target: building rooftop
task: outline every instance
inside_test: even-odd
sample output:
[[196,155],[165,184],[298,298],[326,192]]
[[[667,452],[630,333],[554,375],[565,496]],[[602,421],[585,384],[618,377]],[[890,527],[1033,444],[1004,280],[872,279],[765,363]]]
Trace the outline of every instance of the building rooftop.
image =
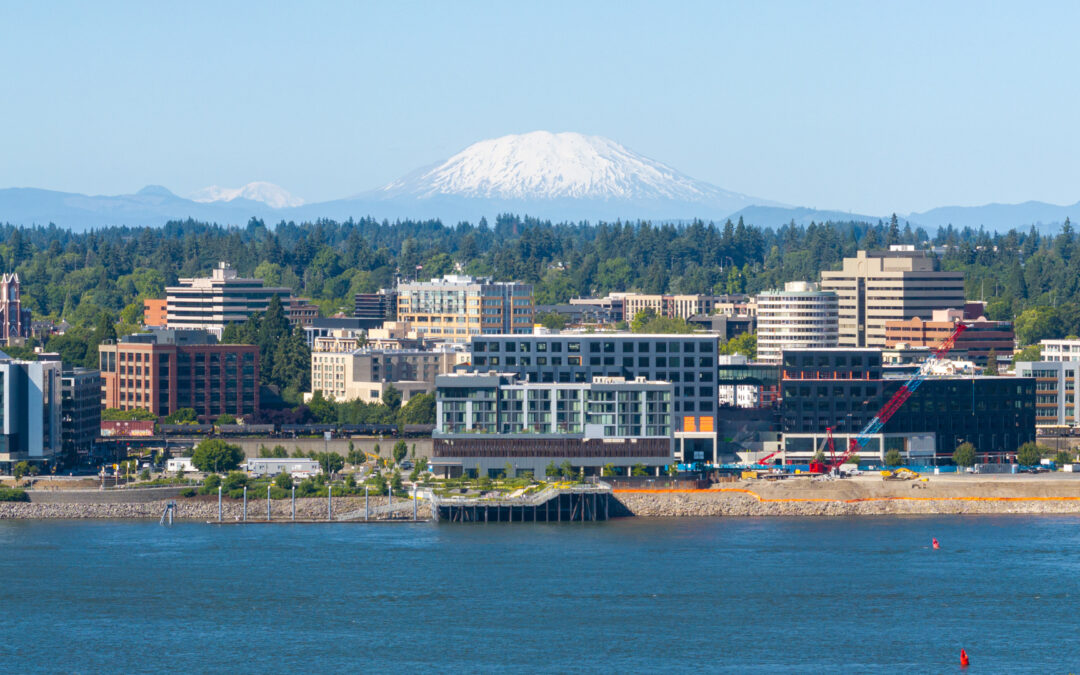
[[214,335],[206,331],[197,329],[155,329],[145,333],[136,333],[121,337],[118,342],[128,344],[186,345],[215,345],[219,342]]

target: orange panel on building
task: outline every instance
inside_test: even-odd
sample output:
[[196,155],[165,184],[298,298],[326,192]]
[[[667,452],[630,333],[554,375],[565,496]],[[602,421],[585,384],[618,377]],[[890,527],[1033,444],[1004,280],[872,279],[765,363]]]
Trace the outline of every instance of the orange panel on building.
[[145,326],[152,327],[167,327],[167,311],[166,307],[167,303],[167,299],[144,299],[144,315],[143,322]]
[[700,431],[705,432],[714,432],[714,418],[711,416],[704,416],[700,418]]
[[694,432],[697,430],[696,425],[696,418],[692,416],[685,416],[683,423],[683,432]]

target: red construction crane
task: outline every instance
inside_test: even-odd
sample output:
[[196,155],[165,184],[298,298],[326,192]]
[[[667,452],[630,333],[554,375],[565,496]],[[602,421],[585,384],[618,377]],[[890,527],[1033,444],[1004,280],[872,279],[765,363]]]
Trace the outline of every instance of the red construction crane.
[[[916,372],[882,407],[878,412],[856,436],[851,438],[847,449],[838,460],[831,456],[827,467],[831,471],[839,467],[869,442],[871,436],[877,433],[917,389],[926,378],[933,365],[948,353],[955,344],[957,339],[968,327],[963,323],[957,323],[953,333],[942,342]],[[827,437],[832,448],[832,428],[827,428]]]

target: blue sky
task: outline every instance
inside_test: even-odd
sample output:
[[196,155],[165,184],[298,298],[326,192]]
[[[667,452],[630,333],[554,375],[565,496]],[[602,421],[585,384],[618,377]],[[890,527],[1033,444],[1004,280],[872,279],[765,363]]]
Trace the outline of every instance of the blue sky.
[[253,180],[271,181],[312,202],[364,192],[485,138],[540,129],[598,134],[723,188],[792,204],[876,214],[924,210],[938,205],[1041,200],[1064,204],[1080,200],[1080,61],[1075,50],[1080,3],[810,2],[363,2],[0,3],[0,187],[29,186],[101,194],[126,193],[153,182],[183,195],[210,184],[235,187]]

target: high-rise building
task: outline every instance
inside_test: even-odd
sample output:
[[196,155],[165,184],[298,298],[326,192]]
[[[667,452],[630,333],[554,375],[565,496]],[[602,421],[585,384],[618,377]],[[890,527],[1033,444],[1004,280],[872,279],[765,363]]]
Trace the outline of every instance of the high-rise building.
[[65,455],[82,462],[90,458],[94,441],[100,433],[101,419],[101,397],[102,383],[100,371],[81,367],[71,368],[62,372],[62,445]]
[[1035,378],[1035,395],[1036,425],[1040,427],[1077,427],[1080,422],[1080,360],[1059,359],[1034,362],[1015,362],[1014,367],[1016,377]]
[[519,334],[531,332],[534,319],[533,289],[531,285],[514,282],[494,282],[489,279],[478,279],[465,275],[449,275],[424,282],[404,282],[398,285],[398,321],[409,323],[419,337],[465,342],[472,336],[492,334]]
[[788,282],[784,289],[767,291],[757,296],[757,360],[767,363],[780,363],[783,350],[806,348],[832,348],[838,346],[838,300],[835,292],[819,290],[818,285],[805,282]]
[[858,251],[856,258],[845,258],[841,271],[822,271],[821,290],[836,292],[838,299],[839,347],[884,347],[886,343],[885,323],[891,320],[930,319],[934,310],[964,307],[964,273],[938,270],[937,260],[925,251]]
[[167,326],[172,329],[203,329],[220,338],[226,324],[244,322],[252,315],[266,311],[272,296],[278,296],[284,309],[288,313],[291,302],[292,289],[281,287],[265,287],[261,279],[239,277],[236,271],[223,261],[213,271],[211,277],[179,279],[179,286],[167,286]]
[[31,333],[31,310],[22,308],[20,293],[20,280],[16,273],[0,275],[0,343],[7,344],[30,337]]
[[62,447],[61,394],[61,364],[57,361],[16,361],[0,351],[0,470],[8,472],[13,464],[22,461],[45,464],[57,459]]
[[253,416],[259,413],[259,350],[255,345],[218,344],[216,338],[204,331],[170,329],[126,336],[116,343],[99,345],[102,404],[107,408],[146,410],[158,416],[166,416],[182,408],[193,408],[201,421],[213,421],[218,415]]

